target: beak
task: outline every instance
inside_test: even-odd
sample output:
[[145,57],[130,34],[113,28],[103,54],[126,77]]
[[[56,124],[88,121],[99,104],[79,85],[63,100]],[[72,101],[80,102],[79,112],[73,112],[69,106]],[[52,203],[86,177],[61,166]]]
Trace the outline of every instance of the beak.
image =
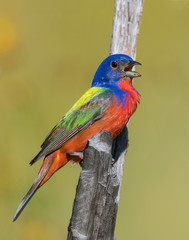
[[132,71],[132,67],[136,65],[142,65],[142,64],[136,61],[130,60],[126,62],[122,71],[122,76],[125,77],[133,78],[140,77],[141,75],[141,74],[135,71]]
[[133,66],[138,65],[142,65],[142,64],[136,61],[130,60],[126,63],[126,66]]
[[134,78],[139,77],[141,77],[141,74],[135,71],[127,71],[125,74],[126,77]]

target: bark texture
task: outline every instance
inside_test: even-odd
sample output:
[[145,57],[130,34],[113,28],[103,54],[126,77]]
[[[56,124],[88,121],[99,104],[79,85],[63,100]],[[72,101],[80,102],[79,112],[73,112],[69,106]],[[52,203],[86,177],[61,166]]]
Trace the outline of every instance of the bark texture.
[[118,193],[119,187],[119,179],[117,178],[116,169],[115,165],[113,165],[111,152],[112,144],[113,139],[111,135],[108,131],[104,130],[96,135],[90,140],[89,139],[88,145],[84,152],[84,160],[81,165],[82,165],[82,169],[79,180],[77,188],[77,192],[73,207],[73,211],[72,215],[68,229],[69,231],[67,239],[81,239],[85,240],[90,239],[105,239],[109,240],[114,239],[114,231],[116,219],[117,209],[117,205],[115,201]]

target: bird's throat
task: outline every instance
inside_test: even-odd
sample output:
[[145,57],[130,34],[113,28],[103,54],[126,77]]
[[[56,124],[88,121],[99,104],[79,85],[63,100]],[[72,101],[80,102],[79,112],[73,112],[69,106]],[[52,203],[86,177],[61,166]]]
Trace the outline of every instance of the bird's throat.
[[124,78],[126,79],[122,79],[120,82],[119,87],[126,92],[131,94],[131,96],[135,102],[136,101],[138,103],[140,103],[140,95],[133,86],[132,84],[132,80],[129,78]]

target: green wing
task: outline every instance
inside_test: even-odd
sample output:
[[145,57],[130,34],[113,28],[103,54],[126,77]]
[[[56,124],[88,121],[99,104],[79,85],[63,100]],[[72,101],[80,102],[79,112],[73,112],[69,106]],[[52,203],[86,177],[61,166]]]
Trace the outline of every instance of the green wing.
[[57,150],[72,138],[79,133],[85,129],[93,123],[102,117],[107,108],[108,104],[112,101],[113,95],[112,91],[111,91],[106,88],[102,88],[94,87],[89,89],[60,121],[51,131],[41,146],[41,150],[38,154],[30,163],[31,165],[41,158],[43,156],[45,156]]

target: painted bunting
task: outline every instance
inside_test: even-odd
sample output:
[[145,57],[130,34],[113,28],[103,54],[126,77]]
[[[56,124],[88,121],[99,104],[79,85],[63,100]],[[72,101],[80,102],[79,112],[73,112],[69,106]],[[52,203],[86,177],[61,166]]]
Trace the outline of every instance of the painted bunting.
[[83,159],[83,152],[88,140],[94,135],[98,133],[103,129],[109,130],[114,138],[123,130],[132,114],[134,113],[140,101],[140,95],[134,88],[132,84],[132,79],[140,76],[140,74],[132,70],[133,66],[142,64],[135,61],[129,56],[121,54],[116,54],[108,57],[101,63],[95,74],[91,87],[75,104],[51,131],[42,144],[40,152],[38,153],[30,163],[32,165],[44,156],[43,162],[39,172],[33,184],[28,192],[23,199],[18,208],[14,217],[13,221],[15,221],[36,191],[40,187],[59,169],[70,161],[77,163]]

